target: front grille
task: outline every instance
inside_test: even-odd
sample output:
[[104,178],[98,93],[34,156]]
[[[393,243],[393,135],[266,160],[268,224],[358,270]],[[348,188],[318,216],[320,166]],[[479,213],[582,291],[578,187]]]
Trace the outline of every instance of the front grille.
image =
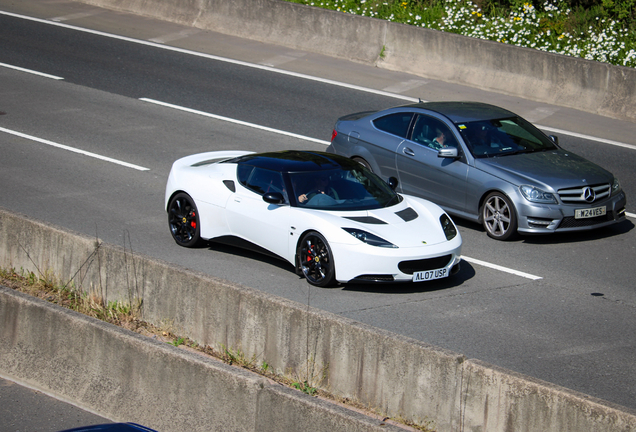
[[[574,188],[562,189],[558,191],[559,196],[564,204],[582,204],[580,203],[588,204],[608,198],[611,192],[611,184],[600,184],[602,185],[584,186]],[[592,198],[586,199],[586,192],[588,197],[591,195],[589,191],[593,192]]]
[[452,258],[452,255],[447,255],[443,256],[434,258],[417,260],[403,261],[398,264],[398,268],[405,274],[412,274],[416,272],[423,271],[433,270],[443,268],[447,266]]
[[606,215],[593,218],[577,219],[573,217],[564,217],[557,229],[575,228],[582,227],[592,226],[615,220],[614,219],[613,212],[608,212]]

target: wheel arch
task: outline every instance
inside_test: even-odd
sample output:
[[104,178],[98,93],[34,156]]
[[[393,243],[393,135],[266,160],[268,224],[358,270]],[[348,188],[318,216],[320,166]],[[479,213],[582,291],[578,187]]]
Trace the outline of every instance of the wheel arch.
[[354,158],[362,159],[368,163],[372,171],[376,174],[381,175],[381,171],[379,166],[369,150],[361,146],[355,146],[351,153],[350,159],[356,159]]
[[492,187],[485,190],[480,197],[477,210],[478,220],[479,224],[483,223],[483,216],[481,210],[487,197],[492,193],[496,192],[501,194],[505,196],[511,203],[516,216],[518,217],[518,210],[516,207],[515,202],[512,198],[509,193],[501,188]]
[[184,190],[179,189],[174,191],[168,196],[167,194],[165,201],[164,209],[167,213],[170,203],[175,196],[180,193],[184,193],[191,197],[189,193]]

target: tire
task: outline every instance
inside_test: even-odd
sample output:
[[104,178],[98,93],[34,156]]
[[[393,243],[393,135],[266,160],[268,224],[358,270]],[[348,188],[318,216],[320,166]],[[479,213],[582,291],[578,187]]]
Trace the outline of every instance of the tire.
[[304,235],[298,245],[297,251],[300,269],[309,284],[320,287],[327,287],[333,285],[335,281],[335,267],[331,250],[325,238],[319,232],[311,231]]
[[498,192],[492,192],[485,198],[481,211],[481,218],[483,226],[486,231],[488,236],[494,239],[503,241],[510,239],[517,234],[517,220],[515,208],[508,197]]
[[358,157],[354,157],[351,159],[359,163],[363,166],[368,170],[372,172],[373,172],[373,170],[370,165],[365,159]]
[[199,244],[201,240],[200,235],[200,223],[198,211],[193,199],[185,193],[179,193],[171,199],[168,208],[168,216],[169,228],[173,238],[178,245],[189,248],[194,247]]

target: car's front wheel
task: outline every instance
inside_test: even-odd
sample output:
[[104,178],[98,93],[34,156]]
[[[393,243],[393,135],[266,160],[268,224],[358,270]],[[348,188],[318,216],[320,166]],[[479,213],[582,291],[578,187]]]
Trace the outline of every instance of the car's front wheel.
[[320,287],[327,287],[335,283],[335,269],[332,252],[325,238],[318,232],[312,231],[307,233],[302,237],[297,250],[300,268],[307,281],[312,285]]
[[185,247],[195,247],[200,241],[200,225],[198,211],[193,199],[187,193],[179,193],[171,199],[168,207],[169,227],[171,234],[178,245]]
[[481,211],[481,215],[482,223],[489,237],[499,240],[508,240],[516,234],[517,228],[517,220],[515,208],[508,197],[498,192],[492,192],[485,198]]

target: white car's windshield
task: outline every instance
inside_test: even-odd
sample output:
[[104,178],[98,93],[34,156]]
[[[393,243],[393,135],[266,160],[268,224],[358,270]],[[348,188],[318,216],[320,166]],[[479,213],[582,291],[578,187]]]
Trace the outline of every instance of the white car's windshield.
[[293,188],[293,195],[296,199],[296,204],[300,207],[330,210],[366,210],[387,207],[397,204],[402,199],[384,181],[374,174],[362,168],[355,167],[348,170],[339,169],[307,172],[289,173],[290,180]]
[[556,149],[556,145],[548,138],[528,122],[517,117],[506,119],[462,123],[457,125],[472,154],[476,157],[491,157],[551,150]]

